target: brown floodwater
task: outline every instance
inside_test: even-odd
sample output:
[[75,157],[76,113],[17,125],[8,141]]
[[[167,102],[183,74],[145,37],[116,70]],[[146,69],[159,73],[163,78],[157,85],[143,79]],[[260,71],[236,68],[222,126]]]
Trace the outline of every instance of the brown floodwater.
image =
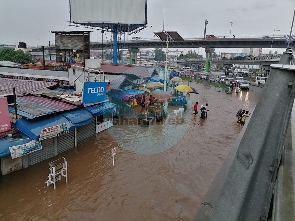
[[[236,112],[241,108],[252,112],[260,96],[259,89],[251,87],[249,92],[245,90],[238,94],[227,94],[212,87],[190,82],[190,85],[197,89],[200,93],[190,95],[191,103],[209,104],[208,118],[204,120],[200,119],[200,114],[196,116],[192,115],[192,105],[185,113],[185,119],[188,123],[186,128],[174,126],[155,126],[156,130],[147,128],[143,129],[136,125],[131,126],[137,133],[114,127],[110,130],[101,132],[92,140],[54,158],[65,157],[68,163],[68,183],[63,179],[58,182],[55,191],[52,184],[48,188],[45,183],[48,173],[48,163],[54,159],[47,160],[20,171],[4,176],[0,176],[0,220],[90,220],[113,221],[153,220],[157,221],[174,220],[192,220],[200,205],[216,174],[226,158],[230,149],[242,128],[236,121]],[[115,158],[115,165],[112,164],[111,149],[116,146],[118,150]],[[173,140],[170,147],[151,149],[157,146],[165,145],[169,140]],[[165,137],[158,143],[154,143],[159,137]],[[178,137],[176,136],[177,130],[181,130]],[[153,152],[143,152],[149,148]]]

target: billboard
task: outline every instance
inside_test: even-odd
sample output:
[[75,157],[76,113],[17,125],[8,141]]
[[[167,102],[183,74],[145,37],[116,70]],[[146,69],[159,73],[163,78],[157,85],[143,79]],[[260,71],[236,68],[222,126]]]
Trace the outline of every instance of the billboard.
[[107,82],[84,82],[83,92],[82,101],[83,104],[87,104],[92,103],[105,101],[107,98],[106,91],[107,93]]
[[139,24],[143,25],[147,24],[147,4],[146,0],[88,0],[84,1],[78,0],[70,0],[70,22],[81,24],[104,24]]
[[8,131],[11,129],[10,117],[9,115],[7,99],[5,96],[4,98],[0,98],[0,133]]

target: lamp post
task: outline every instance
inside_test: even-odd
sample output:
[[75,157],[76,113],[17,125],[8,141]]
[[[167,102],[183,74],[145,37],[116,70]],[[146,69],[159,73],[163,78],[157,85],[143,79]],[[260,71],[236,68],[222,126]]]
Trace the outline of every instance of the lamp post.
[[104,29],[101,30],[102,36],[102,62],[103,60],[103,39]]
[[206,18],[205,22],[204,35],[204,39],[206,39],[206,27],[208,23],[208,20]]
[[273,34],[272,40],[271,49],[273,47],[273,43],[274,35],[276,31],[281,31],[277,29],[274,29]]
[[167,38],[166,43],[166,59],[165,66],[164,81],[164,91],[167,91],[167,72],[168,58],[168,45],[169,43],[168,34],[166,34]]
[[230,35],[231,37],[232,29],[233,22],[230,22]]

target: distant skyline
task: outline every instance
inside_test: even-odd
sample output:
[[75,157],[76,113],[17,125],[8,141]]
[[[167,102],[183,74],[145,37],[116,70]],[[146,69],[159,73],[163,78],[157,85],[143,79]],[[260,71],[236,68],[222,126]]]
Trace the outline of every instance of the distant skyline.
[[[147,16],[148,28],[135,35],[129,35],[128,39],[137,36],[148,39],[156,39],[153,32],[162,31],[164,25],[164,30],[176,31],[184,38],[198,38],[203,37],[204,31],[204,23],[206,19],[208,20],[207,33],[218,36],[227,36],[234,35],[238,37],[285,35],[289,35],[295,6],[295,0],[258,0],[239,1],[223,0],[222,2],[214,0],[201,1],[199,0],[148,0]],[[9,44],[13,45],[19,42],[26,42],[28,46],[47,45],[50,40],[54,44],[54,35],[50,31],[90,30],[68,26],[70,17],[69,12],[69,0],[52,0],[48,1],[32,0],[28,1],[20,0],[0,0],[0,44]],[[101,35],[100,31],[91,29],[91,41],[101,41]],[[110,40],[110,34],[106,34],[103,40]],[[229,51],[222,49],[217,49],[220,51]],[[198,51],[198,48],[192,50]],[[294,33],[294,26],[292,34]]]

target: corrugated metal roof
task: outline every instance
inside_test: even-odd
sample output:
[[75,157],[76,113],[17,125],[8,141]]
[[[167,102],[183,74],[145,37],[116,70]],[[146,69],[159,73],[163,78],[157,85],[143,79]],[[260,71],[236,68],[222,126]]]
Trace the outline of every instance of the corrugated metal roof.
[[129,68],[124,72],[122,73],[127,74],[132,74],[137,76],[141,78],[146,78],[151,77],[151,73],[149,71],[147,67],[134,66]]
[[0,78],[0,95],[12,94],[13,92],[13,88],[15,87],[17,96],[18,95],[21,95],[33,92],[46,88],[54,86],[58,83],[54,82],[36,81],[24,80],[14,79]]
[[[20,115],[29,119],[33,119],[42,116],[63,111],[64,111],[76,109],[79,107],[76,105],[74,105],[64,101],[45,97],[39,96],[27,95],[29,96],[18,97],[17,100],[18,105],[17,106],[17,111],[18,115]],[[13,113],[15,113],[15,112],[13,107],[9,107],[9,111]]]
[[[112,64],[102,63],[101,66],[101,68],[91,69],[94,71],[103,71],[104,73],[119,74],[132,74],[137,76],[141,78],[144,78],[151,77],[152,73],[156,69],[152,67],[134,66],[119,64],[118,65]],[[76,66],[71,66],[74,68],[82,70],[83,68],[84,67]]]
[[119,76],[115,79],[110,81],[111,89],[113,89],[118,90],[123,82],[126,80],[126,76],[124,75],[120,75],[122,76]]
[[46,97],[59,99],[60,100],[64,102],[72,104],[78,106],[82,105],[82,97],[80,96],[73,95],[73,93],[69,92],[67,92],[66,88],[63,92],[63,90],[56,90],[58,89],[52,90],[45,88],[46,89],[39,90],[35,92],[29,94],[38,95],[42,95]]

